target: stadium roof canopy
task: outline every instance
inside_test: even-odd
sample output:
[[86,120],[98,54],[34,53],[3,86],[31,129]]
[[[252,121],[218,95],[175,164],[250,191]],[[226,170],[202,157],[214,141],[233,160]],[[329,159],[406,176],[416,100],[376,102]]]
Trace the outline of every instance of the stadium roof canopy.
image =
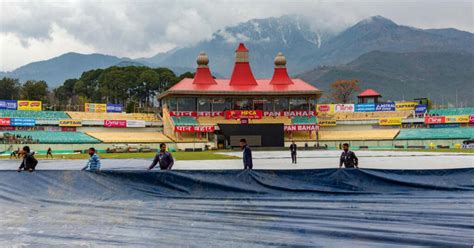
[[374,97],[378,96],[381,97],[380,93],[379,93],[376,91],[372,89],[368,89],[362,92],[362,93],[357,96],[360,97]]
[[158,98],[160,99],[172,95],[252,95],[256,96],[269,95],[276,95],[280,96],[289,95],[310,95],[318,98],[322,95],[322,91],[300,79],[289,77],[286,66],[286,59],[281,52],[275,58],[275,69],[272,79],[255,79],[250,66],[249,61],[248,50],[242,42],[236,50],[236,57],[233,71],[230,79],[214,79],[208,66],[209,60],[205,53],[201,52],[197,58],[197,64],[198,64],[194,78],[186,78],[182,80],[168,90],[162,93]]

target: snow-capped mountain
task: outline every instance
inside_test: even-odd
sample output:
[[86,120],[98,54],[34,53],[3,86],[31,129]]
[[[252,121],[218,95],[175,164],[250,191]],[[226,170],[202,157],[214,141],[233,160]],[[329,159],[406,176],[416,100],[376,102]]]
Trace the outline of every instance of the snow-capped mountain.
[[283,52],[287,58],[289,71],[296,72],[303,62],[299,58],[320,49],[323,43],[332,37],[332,33],[328,30],[312,30],[309,22],[305,17],[291,15],[293,16],[284,16],[277,18],[273,17],[264,19],[253,19],[235,26],[216,31],[210,40],[203,41],[194,46],[175,50],[169,53],[160,54],[154,57],[144,60],[146,63],[163,66],[180,65],[187,67],[195,67],[197,54],[202,50],[209,54],[211,70],[228,77],[232,71],[234,60],[233,49],[234,51],[239,42],[244,42],[247,47],[250,51],[250,59],[254,74],[258,77],[269,76],[273,71],[273,62],[274,58],[279,51]]

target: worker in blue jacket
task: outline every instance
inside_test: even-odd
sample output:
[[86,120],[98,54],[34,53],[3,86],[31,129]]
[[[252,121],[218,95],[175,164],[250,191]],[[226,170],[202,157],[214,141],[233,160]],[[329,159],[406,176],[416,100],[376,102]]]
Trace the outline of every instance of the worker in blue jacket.
[[156,154],[154,159],[151,165],[149,166],[148,171],[152,169],[153,169],[158,163],[161,170],[171,170],[173,165],[174,165],[174,160],[170,152],[166,151],[166,144],[161,142],[160,147],[160,151]]
[[349,144],[347,143],[345,143],[341,146],[343,147],[343,151],[340,157],[339,168],[341,168],[344,164],[345,168],[358,168],[358,159],[354,152],[349,150]]
[[240,140],[240,144],[242,151],[243,149],[243,161],[244,169],[251,169],[253,168],[252,153],[251,149],[249,147],[245,138],[243,138]]
[[100,170],[101,166],[100,160],[99,157],[96,152],[95,148],[92,147],[88,149],[88,153],[90,156],[88,163],[86,165],[82,170],[96,171]]

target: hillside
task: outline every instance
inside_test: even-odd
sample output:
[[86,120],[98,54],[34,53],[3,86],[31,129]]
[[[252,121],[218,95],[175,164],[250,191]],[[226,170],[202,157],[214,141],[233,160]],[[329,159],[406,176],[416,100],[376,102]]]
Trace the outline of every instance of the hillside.
[[196,66],[195,60],[199,52],[204,51],[209,55],[211,69],[214,75],[229,77],[233,67],[236,45],[243,41],[250,50],[250,61],[255,77],[272,77],[274,56],[280,51],[284,53],[287,59],[289,73],[293,75],[307,71],[321,65],[332,66],[342,65],[354,60],[360,56],[375,51],[403,53],[415,53],[419,52],[438,53],[474,54],[474,34],[450,28],[442,29],[429,29],[425,30],[396,24],[392,21],[380,16],[371,17],[361,21],[341,32],[315,27],[310,20],[300,16],[284,16],[261,19],[255,19],[216,31],[209,40],[204,40],[194,45],[187,47],[178,47],[172,50],[147,58],[130,59],[98,54],[85,55],[74,53],[68,53],[52,59],[30,63],[11,72],[5,73],[0,72],[0,76],[8,76],[18,78],[22,81],[30,79],[45,80],[54,87],[62,83],[66,79],[79,77],[83,71],[117,65],[143,65],[153,67],[167,67],[179,74],[189,70],[193,71]]
[[359,79],[361,89],[372,88],[378,91],[383,95],[385,100],[393,99],[394,100],[405,99],[409,100],[418,97],[429,97],[438,102],[444,104],[456,102],[456,94],[458,103],[474,107],[474,99],[472,95],[474,88],[474,56],[468,53],[428,52],[395,53],[389,52],[373,51],[365,54],[350,63],[341,66],[319,67],[310,71],[297,75],[328,93],[331,83],[338,79]]

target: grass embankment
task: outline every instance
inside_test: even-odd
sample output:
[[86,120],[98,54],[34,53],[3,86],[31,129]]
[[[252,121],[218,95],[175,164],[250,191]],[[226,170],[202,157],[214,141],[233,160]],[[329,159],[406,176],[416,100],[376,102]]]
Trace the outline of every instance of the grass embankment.
[[[238,159],[238,157],[229,155],[221,154],[211,151],[205,151],[201,152],[172,152],[173,157],[177,160],[213,160],[234,159]],[[144,159],[153,158],[156,153],[152,152],[146,153],[100,153],[98,154],[101,159],[134,159],[139,158]],[[88,159],[89,155],[87,154],[53,154],[53,159]],[[41,159],[46,159],[46,155],[35,155],[36,158]],[[2,156],[0,159],[9,159],[9,156]]]
[[474,149],[391,149],[388,151],[393,151],[412,152],[422,152],[439,153],[474,153]]

